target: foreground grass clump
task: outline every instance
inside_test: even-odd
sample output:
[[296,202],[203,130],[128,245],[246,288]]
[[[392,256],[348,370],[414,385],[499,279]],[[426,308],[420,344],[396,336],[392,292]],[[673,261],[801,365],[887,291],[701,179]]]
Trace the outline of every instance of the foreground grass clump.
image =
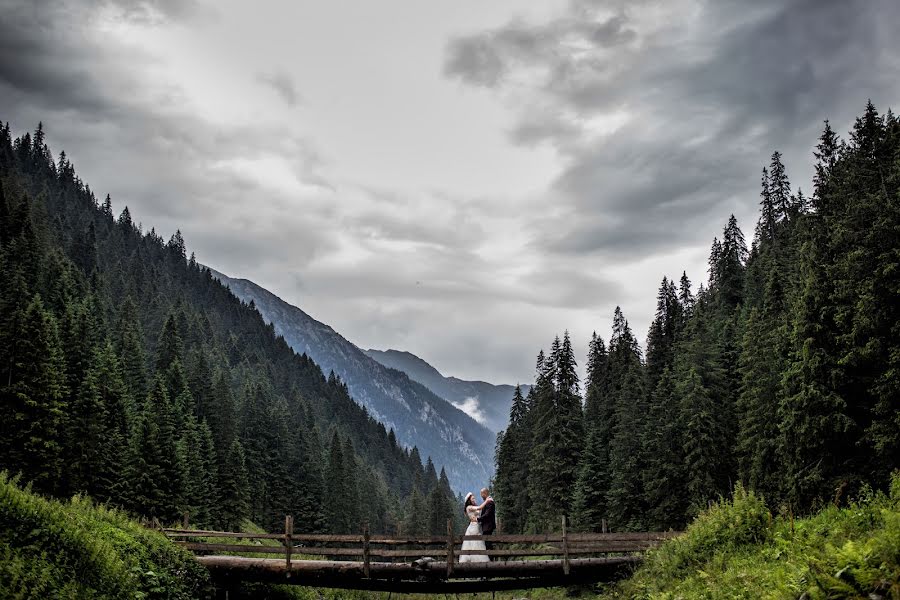
[[812,517],[796,520],[785,517],[772,518],[761,498],[738,487],[732,500],[718,504],[699,517],[682,536],[667,542],[649,554],[646,563],[629,579],[607,591],[602,597],[663,600],[670,599],[756,598],[821,600],[839,598],[874,600],[900,600],[900,474],[894,474],[890,494],[868,493],[845,508],[828,507]]
[[45,499],[19,486],[4,473],[0,473],[0,598],[20,599],[33,598],[120,598],[181,600],[212,596],[208,573],[188,553],[174,546],[163,535],[145,528],[118,511],[95,505],[87,499],[77,497],[66,503]]

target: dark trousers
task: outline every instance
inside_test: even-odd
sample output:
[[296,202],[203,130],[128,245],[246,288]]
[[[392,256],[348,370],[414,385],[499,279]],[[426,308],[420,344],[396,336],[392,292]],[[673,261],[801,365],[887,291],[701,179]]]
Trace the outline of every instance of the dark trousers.
[[[485,549],[489,551],[493,549],[493,545],[491,541],[484,539]],[[483,535],[488,536],[492,535],[493,531],[489,533],[483,533]],[[489,560],[492,561],[494,560],[494,557],[490,556],[489,555]]]

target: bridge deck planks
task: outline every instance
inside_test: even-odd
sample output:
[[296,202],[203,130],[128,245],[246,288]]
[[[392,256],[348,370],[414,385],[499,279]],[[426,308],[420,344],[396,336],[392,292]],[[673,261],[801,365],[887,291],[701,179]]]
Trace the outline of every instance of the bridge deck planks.
[[[568,533],[564,521],[562,533],[521,535],[465,536],[455,535],[448,520],[448,536],[419,537],[371,535],[364,525],[362,535],[330,534],[295,534],[288,516],[284,533],[257,534],[189,529],[163,529],[164,533],[180,546],[197,554],[197,560],[208,568],[217,584],[228,586],[245,581],[282,583],[318,587],[418,593],[455,593],[520,589],[613,581],[626,575],[643,559],[639,554],[678,534],[673,532],[607,533]],[[491,550],[461,551],[458,546],[467,540],[486,540],[508,546]],[[488,555],[495,559],[490,562],[457,562],[461,555]],[[254,558],[221,553],[281,555],[285,558]],[[323,556],[323,560],[295,559],[299,556]],[[265,541],[278,542],[278,546],[264,545]],[[596,557],[598,554],[621,554],[617,556]],[[242,539],[252,543],[236,543]]]

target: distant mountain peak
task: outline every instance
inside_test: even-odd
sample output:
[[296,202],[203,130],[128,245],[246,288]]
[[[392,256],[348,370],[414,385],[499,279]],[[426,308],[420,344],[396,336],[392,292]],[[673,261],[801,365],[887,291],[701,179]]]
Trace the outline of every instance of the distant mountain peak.
[[494,432],[480,424],[465,411],[436,394],[402,370],[397,370],[374,359],[326,324],[319,322],[301,309],[288,303],[271,292],[246,279],[229,277],[212,269],[213,274],[244,302],[253,302],[265,321],[273,323],[276,332],[298,353],[306,354],[319,365],[325,374],[332,370],[347,385],[352,397],[388,428],[393,428],[400,444],[410,448],[416,446],[423,458],[430,456],[438,469],[444,467],[455,490],[479,489],[488,483],[493,473]]
[[[369,349],[365,354],[386,366],[404,372],[413,380],[425,386],[430,390],[490,429],[497,432],[506,428],[511,403],[515,385],[497,385],[481,381],[469,381],[454,377],[446,377],[435,367],[411,352],[392,349],[385,350]],[[523,393],[527,393],[531,386],[523,385]]]

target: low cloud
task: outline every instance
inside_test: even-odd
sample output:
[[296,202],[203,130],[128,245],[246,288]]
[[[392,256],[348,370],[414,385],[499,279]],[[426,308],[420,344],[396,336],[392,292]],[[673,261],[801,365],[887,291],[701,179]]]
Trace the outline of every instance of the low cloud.
[[485,414],[480,408],[478,399],[475,397],[466,397],[463,402],[451,402],[455,407],[461,410],[471,417],[480,424],[485,424],[487,419]]

